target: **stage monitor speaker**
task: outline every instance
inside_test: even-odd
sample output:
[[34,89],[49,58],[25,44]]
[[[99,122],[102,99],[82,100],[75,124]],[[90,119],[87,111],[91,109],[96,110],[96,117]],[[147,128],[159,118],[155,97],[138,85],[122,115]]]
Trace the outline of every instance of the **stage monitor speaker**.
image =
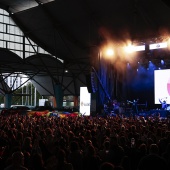
[[97,89],[95,77],[95,73],[93,72],[89,73],[91,74],[86,75],[86,82],[87,88],[89,93],[95,93]]

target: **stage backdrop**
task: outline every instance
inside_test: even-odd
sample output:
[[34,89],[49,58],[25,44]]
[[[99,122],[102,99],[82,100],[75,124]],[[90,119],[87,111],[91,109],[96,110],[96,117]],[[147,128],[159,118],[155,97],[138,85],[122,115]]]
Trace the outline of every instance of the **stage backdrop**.
[[124,81],[124,85],[126,96],[126,97],[128,100],[139,99],[138,103],[141,104],[147,103],[147,109],[151,109],[160,106],[155,106],[154,99],[154,66],[147,67],[141,66],[140,65],[134,69],[129,66],[128,65],[126,73],[126,78]]

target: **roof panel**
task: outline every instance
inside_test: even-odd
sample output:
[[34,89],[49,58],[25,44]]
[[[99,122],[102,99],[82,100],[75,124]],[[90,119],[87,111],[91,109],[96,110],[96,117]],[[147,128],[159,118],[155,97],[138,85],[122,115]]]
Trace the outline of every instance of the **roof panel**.
[[[3,5],[5,9],[12,13],[15,13],[27,10],[34,7],[38,6],[38,3],[34,0],[11,0],[13,1],[9,0],[1,0],[0,5],[1,6]],[[45,4],[46,3],[53,1],[54,0],[41,0],[41,2]]]
[[[31,58],[28,59],[25,67],[20,67],[21,70],[30,75],[39,71],[39,75],[55,74],[55,76],[59,76],[63,82],[63,86],[67,87],[69,79],[72,82],[69,86],[66,93],[78,93],[73,88],[75,84],[78,89],[80,84],[84,85],[84,75],[89,70],[91,63],[91,59],[96,64],[101,45],[110,41],[117,42],[117,43],[127,41],[127,39],[144,42],[146,39],[159,37],[163,35],[170,35],[170,8],[160,0],[118,0],[120,1],[109,0],[105,1],[101,0],[54,0],[56,1],[48,0],[41,0],[42,3],[38,3],[34,0],[0,0],[0,7],[2,7],[8,11],[14,13],[11,16],[27,37],[28,37],[33,41],[51,54],[64,60],[65,62],[58,71],[54,61],[47,55],[46,59],[36,58],[31,61]],[[19,64],[12,66],[13,62],[8,64],[5,60],[4,71],[6,66],[6,70],[18,70]],[[70,72],[66,74],[64,73],[64,68],[67,68]],[[82,68],[88,64],[88,68]],[[84,66],[79,65],[80,63]]]

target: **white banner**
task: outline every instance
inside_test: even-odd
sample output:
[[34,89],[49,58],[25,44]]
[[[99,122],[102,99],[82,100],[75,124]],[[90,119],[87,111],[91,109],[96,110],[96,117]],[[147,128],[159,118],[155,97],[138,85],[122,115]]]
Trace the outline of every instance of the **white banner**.
[[89,93],[87,87],[80,87],[80,113],[84,116],[90,116],[90,112],[91,98],[91,93]]

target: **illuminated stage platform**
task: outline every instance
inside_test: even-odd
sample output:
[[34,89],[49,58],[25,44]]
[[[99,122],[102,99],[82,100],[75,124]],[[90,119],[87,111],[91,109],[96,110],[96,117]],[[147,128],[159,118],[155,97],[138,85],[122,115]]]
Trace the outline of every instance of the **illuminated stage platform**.
[[[148,117],[151,116],[158,116],[159,115],[161,117],[170,118],[170,111],[168,110],[154,109],[150,109],[152,110],[139,110],[137,117],[138,116]],[[129,117],[131,114],[132,116],[132,110],[130,109],[126,109],[126,110],[123,114],[124,116]]]
[[149,116],[156,116],[160,115],[160,117],[170,117],[170,111],[164,110],[160,110],[154,109],[152,110],[139,112],[139,114],[137,115],[146,117]]

